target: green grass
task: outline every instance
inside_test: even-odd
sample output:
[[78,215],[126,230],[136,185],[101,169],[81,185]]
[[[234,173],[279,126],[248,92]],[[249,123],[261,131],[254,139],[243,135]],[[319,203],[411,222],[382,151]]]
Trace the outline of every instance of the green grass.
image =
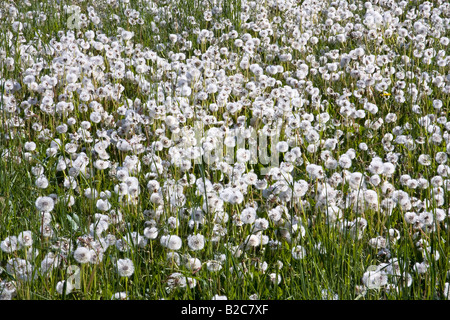
[[[150,147],[163,136],[170,138],[176,135],[165,124],[165,118],[171,111],[164,99],[177,97],[174,88],[183,72],[161,71],[161,62],[146,59],[150,71],[141,75],[150,85],[145,91],[137,80],[105,78],[104,83],[93,81],[93,86],[120,84],[124,89],[119,99],[95,98],[116,124],[92,123],[89,131],[93,139],[98,139],[97,129],[117,129],[125,116],[116,110],[139,98],[134,110],[150,122],[116,135],[129,140],[140,134],[146,151],[137,155],[141,163],[141,170],[132,174],[139,181],[140,193],[135,204],[126,203],[113,189],[120,183],[112,169],[99,170],[94,167],[94,141],[79,139],[77,153],[84,152],[90,159],[87,169],[88,176],[81,174],[75,177],[77,186],[72,189],[64,186],[72,162],[65,170],[57,171],[59,156],[71,158],[67,150],[60,148],[55,157],[47,154],[51,142],[31,127],[37,122],[64,144],[70,142],[81,121],[90,121],[91,110],[82,113],[78,108],[84,103],[78,92],[68,95],[67,101],[73,104],[74,110],[65,115],[49,115],[40,110],[39,103],[29,108],[36,114],[27,118],[21,103],[31,98],[41,101],[44,92],[28,90],[24,80],[26,69],[33,67],[23,65],[20,44],[33,45],[39,53],[31,57],[51,64],[57,53],[41,48],[50,48],[66,34],[69,15],[64,9],[65,4],[77,4],[85,15],[92,7],[100,19],[99,25],[90,21],[74,35],[81,40],[88,29],[116,40],[119,27],[135,33],[128,48],[139,48],[138,52],[155,51],[159,58],[172,63],[174,53],[184,53],[187,59],[202,58],[219,48],[227,48],[230,54],[221,56],[226,77],[241,73],[243,84],[261,80],[248,69],[241,70],[239,65],[245,52],[231,39],[221,36],[235,30],[241,38],[245,32],[255,38],[261,36],[245,22],[262,20],[261,14],[265,9],[269,22],[279,15],[283,21],[276,26],[280,32],[269,37],[271,44],[278,44],[282,52],[292,54],[293,61],[282,61],[265,43],[250,58],[250,64],[257,63],[265,68],[278,63],[289,74],[278,73],[270,77],[279,82],[275,87],[282,88],[296,69],[295,60],[300,60],[312,68],[311,55],[318,60],[335,48],[342,54],[363,46],[367,54],[378,56],[391,51],[411,58],[411,65],[402,65],[398,57],[379,68],[381,73],[391,67],[406,71],[448,74],[448,66],[438,67],[413,56],[412,47],[401,46],[396,35],[380,39],[381,43],[389,46],[387,52],[376,40],[353,38],[344,43],[327,41],[328,29],[315,30],[319,42],[307,50],[292,49],[293,29],[282,23],[296,17],[293,11],[271,7],[268,1],[261,2],[260,11],[249,8],[245,2],[224,0],[217,4],[207,1],[155,1],[153,6],[141,0],[109,4],[105,1],[40,1],[17,1],[18,16],[14,19],[25,24],[21,33],[14,29],[11,18],[0,19],[0,27],[5,30],[0,37],[0,77],[1,81],[0,122],[0,241],[28,230],[32,231],[34,255],[22,248],[10,253],[0,249],[0,295],[4,284],[16,284],[15,300],[53,300],[60,299],[87,300],[110,299],[116,293],[125,291],[129,299],[210,299],[216,295],[223,295],[230,299],[247,299],[254,294],[265,300],[322,299],[325,292],[342,300],[365,299],[443,299],[449,264],[447,257],[450,238],[447,218],[441,222],[436,221],[436,208],[448,209],[448,191],[443,185],[444,205],[436,204],[433,189],[410,189],[400,184],[400,175],[406,174],[431,180],[437,173],[436,153],[447,152],[446,141],[436,144],[430,141],[432,135],[419,118],[431,113],[438,117],[448,115],[449,101],[442,89],[432,85],[428,95],[419,79],[405,79],[406,86],[415,85],[420,92],[416,102],[406,93],[406,103],[396,102],[391,84],[386,95],[371,88],[362,89],[363,98],[379,107],[376,115],[367,112],[363,119],[343,116],[338,100],[326,91],[329,87],[340,96],[346,90],[356,90],[356,81],[344,67],[338,81],[324,79],[320,73],[309,73],[305,80],[321,91],[320,105],[313,103],[305,85],[297,85],[298,93],[310,103],[291,111],[296,115],[329,113],[330,121],[317,129],[322,140],[338,136],[338,144],[329,154],[337,159],[351,148],[357,151],[349,172],[364,172],[368,189],[376,191],[380,201],[388,197],[380,188],[385,181],[421,200],[430,200],[429,210],[434,214],[434,230],[416,229],[404,220],[406,210],[397,205],[390,214],[384,208],[359,210],[356,203],[343,209],[339,223],[331,223],[316,188],[325,181],[310,178],[305,168],[309,163],[323,165],[320,152],[310,153],[303,128],[288,128],[287,115],[280,115],[284,125],[279,140],[286,140],[290,137],[302,138],[304,142],[298,143],[303,161],[295,163],[291,173],[293,181],[304,180],[310,185],[307,195],[286,203],[253,187],[247,187],[243,202],[238,204],[225,203],[223,207],[229,219],[225,222],[214,221],[214,206],[190,177],[228,187],[236,179],[205,163],[193,164],[186,174],[177,165],[158,162],[174,160],[167,147],[145,160],[144,155],[150,155]],[[87,187],[100,192],[111,191],[111,206],[122,213],[122,221],[110,224],[105,233],[120,239],[136,232],[141,236],[149,225],[158,227],[159,235],[142,247],[130,243],[129,251],[120,251],[111,243],[98,264],[76,262],[73,253],[96,220],[96,201],[82,196]],[[205,101],[196,100],[196,94],[205,90],[207,77],[203,76],[201,84],[191,86],[192,93],[187,102],[194,114],[181,126],[193,129],[204,111],[228,128],[234,127],[241,115],[259,131],[270,121],[270,115],[255,116],[255,98],[247,94],[249,104],[233,115],[225,114],[226,106],[210,112],[209,107],[219,99],[219,93],[210,93]],[[250,225],[238,225],[232,220],[253,201],[258,205],[257,217],[268,219],[269,226],[262,234],[279,243],[273,250],[270,243],[245,250],[245,239],[253,232]],[[397,289],[388,291],[388,286],[364,290],[362,280],[369,267],[386,263],[389,269],[395,261],[389,258],[398,259],[399,271],[385,275]],[[390,151],[400,155],[393,176],[380,175],[382,182],[377,186],[370,185],[368,168],[375,155],[386,161]],[[47,238],[40,233],[41,218],[35,204],[37,197],[55,194],[59,200],[51,214],[52,236]],[[72,249],[60,258],[59,266],[44,274],[39,268],[48,252],[59,253],[55,245],[58,239],[70,239]],[[392,132],[426,140],[424,144],[416,143],[413,150],[396,143],[392,150],[381,142],[384,136]],[[70,277],[68,266],[79,268],[79,285],[68,294],[57,294],[57,283]],[[183,239],[182,249],[176,251],[181,262],[168,258],[175,252],[161,245],[160,236],[174,233]],[[7,270],[11,259],[24,259],[34,267],[26,280]],[[105,50],[81,49],[84,54],[104,57],[104,74],[113,71],[113,60]],[[117,259],[131,258],[135,271],[129,278],[120,276],[116,269]],[[163,190],[161,207],[151,201],[152,192],[145,187],[151,179],[158,180]],[[325,10],[317,10],[318,18],[306,17],[297,24],[301,32],[315,29],[311,21],[325,23]],[[186,237],[198,232],[207,238],[203,250],[189,250]],[[127,154],[110,145],[108,151],[111,163],[122,167]],[[341,226],[345,221],[352,222],[364,218],[368,226],[359,235]],[[32,169],[41,164],[50,186],[38,189]],[[189,227],[189,213],[206,205],[204,223]],[[196,281],[196,286],[170,287],[175,272]],[[389,113],[397,113],[398,120],[373,130],[368,123],[384,117]],[[380,249],[369,245],[370,240],[380,236],[387,240],[390,258],[380,254]],[[278,223],[269,216],[269,211],[283,203],[288,210],[288,215],[283,215],[284,223]],[[181,204],[172,203],[173,185],[181,183],[185,201]],[[137,58],[136,53],[127,54],[126,49],[118,54],[126,63],[125,70],[137,74],[136,67],[125,59]],[[344,202],[352,190],[345,181],[334,188]],[[68,116],[76,119],[77,125],[69,127],[67,133],[57,133],[57,126],[68,122]],[[66,87],[60,80],[58,85],[50,89],[56,103]],[[12,94],[17,103],[18,111],[10,113],[3,107]],[[9,94],[4,83],[9,79],[17,81],[22,88]],[[190,270],[185,263],[190,257],[200,259],[202,266],[197,270]],[[291,252],[298,244],[307,251],[303,259],[295,260]],[[36,141],[37,149],[26,159],[24,145],[28,141]],[[213,30],[214,40],[197,41],[201,30]],[[253,171],[261,176],[262,164],[245,164],[244,173]],[[420,239],[426,240],[433,256],[428,256],[416,246]],[[429,154],[433,160],[429,167],[416,162],[420,154]],[[429,261],[427,272],[420,274],[414,271],[414,264]],[[154,103],[166,112],[162,117],[154,114],[146,104]],[[208,271],[207,262],[221,260],[220,271]],[[348,100],[358,109],[363,109],[364,101],[352,95]],[[294,218],[306,230],[303,236],[289,224]],[[229,95],[228,102],[243,101],[236,88]],[[428,36],[436,41],[429,45],[437,50],[446,50],[436,36]],[[138,12],[142,23],[134,22],[127,17],[128,12]],[[11,125],[12,113],[23,119],[23,126]],[[389,238],[389,229],[399,230],[400,238],[396,242]],[[205,10],[219,10],[209,21],[204,19]],[[227,233],[212,241],[219,224]],[[176,217],[180,224],[174,228],[168,224],[168,217]],[[441,98],[443,105],[440,111],[434,109],[432,102]],[[0,5],[1,13],[7,17],[9,1]],[[273,89],[267,86],[259,95],[269,98]],[[343,169],[323,169],[327,178]],[[424,112],[419,116],[410,110],[417,103]],[[47,64],[37,78],[53,73]],[[359,57],[348,64],[351,69],[363,63]],[[64,197],[71,195],[75,200],[71,206],[64,202]],[[368,10],[358,8],[353,14],[363,17]],[[440,132],[448,132],[448,122],[439,124]],[[13,58],[14,67],[7,68],[6,57]],[[184,41],[172,43],[170,37],[175,34]],[[369,146],[368,152],[358,149],[363,141]],[[356,19],[348,17],[340,21],[341,26]],[[388,74],[393,84],[398,80],[394,74]],[[297,5],[306,9],[309,4],[305,1]],[[282,229],[287,229],[289,237],[283,237]],[[180,111],[183,103],[178,101],[176,106]],[[440,36],[449,36],[448,28]],[[273,97],[274,104],[283,97]],[[269,176],[269,186],[276,182]],[[205,129],[219,126],[206,124]],[[90,241],[99,241],[97,234]],[[167,169],[154,170],[157,165]],[[248,13],[248,21],[241,20]]]

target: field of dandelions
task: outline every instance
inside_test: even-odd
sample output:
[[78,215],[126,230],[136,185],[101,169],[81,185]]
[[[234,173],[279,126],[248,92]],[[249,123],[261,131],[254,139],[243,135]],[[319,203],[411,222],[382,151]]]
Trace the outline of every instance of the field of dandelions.
[[449,68],[450,6],[447,1],[341,0],[188,0],[17,0],[0,2],[0,300],[178,299],[446,299],[450,294],[449,252],[450,130],[450,77]]

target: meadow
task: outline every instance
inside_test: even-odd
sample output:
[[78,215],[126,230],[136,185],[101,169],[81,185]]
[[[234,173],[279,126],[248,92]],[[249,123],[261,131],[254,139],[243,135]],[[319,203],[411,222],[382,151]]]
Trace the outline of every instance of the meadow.
[[211,300],[326,300],[446,300],[450,297],[449,261],[450,121],[448,117],[450,105],[450,5],[447,1],[341,0],[47,0],[0,1],[0,257],[0,300]]

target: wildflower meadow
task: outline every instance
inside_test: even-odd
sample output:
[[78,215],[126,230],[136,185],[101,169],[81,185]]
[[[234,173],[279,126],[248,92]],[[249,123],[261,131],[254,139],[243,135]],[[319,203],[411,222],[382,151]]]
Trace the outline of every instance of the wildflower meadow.
[[1,0],[0,5],[0,261],[0,300],[315,300],[328,299],[351,300],[447,300],[450,296],[449,226],[450,156],[450,2],[443,0],[253,0]]

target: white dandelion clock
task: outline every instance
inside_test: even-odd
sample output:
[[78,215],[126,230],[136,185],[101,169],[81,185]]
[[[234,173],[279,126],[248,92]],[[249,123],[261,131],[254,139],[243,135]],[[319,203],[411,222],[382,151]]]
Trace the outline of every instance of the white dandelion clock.
[[241,221],[245,224],[253,224],[255,221],[257,217],[256,215],[256,211],[254,208],[250,207],[249,208],[245,208],[241,213]]
[[143,235],[148,239],[153,240],[157,238],[158,234],[158,229],[155,227],[146,227],[143,232]]
[[270,281],[274,284],[278,284],[277,285],[281,283],[282,278],[280,274],[274,273],[270,273],[269,276]]
[[205,243],[205,239],[203,235],[199,234],[194,234],[196,235],[189,235],[187,239],[188,245],[190,249],[195,251],[202,250],[204,247]]
[[31,247],[33,243],[32,231],[22,231],[18,236],[18,241],[21,246],[26,247]]
[[386,272],[380,270],[376,270],[374,271],[369,271],[365,272],[363,276],[362,281],[365,287],[369,289],[379,289],[387,285],[388,281],[388,276]]
[[206,262],[206,266],[208,271],[213,272],[217,272],[221,270],[222,269],[222,265],[219,261],[215,260],[210,260]]
[[179,250],[182,246],[182,240],[179,236],[175,235],[170,235],[166,236],[162,236],[160,240],[161,245],[162,245],[169,249],[170,250]]
[[201,261],[197,258],[189,258],[186,263],[186,267],[190,270],[192,271],[196,271],[200,269],[202,265]]
[[89,262],[91,257],[91,253],[89,249],[85,247],[79,246],[73,253],[74,259],[79,263],[84,264]]
[[35,205],[38,211],[43,212],[49,212],[53,210],[55,203],[52,197],[44,196],[42,197],[38,197],[35,203]]
[[96,203],[96,206],[98,210],[102,211],[106,211],[110,210],[112,206],[111,205],[107,199],[98,199]]
[[8,237],[0,243],[0,247],[3,252],[8,253],[12,253],[18,250],[20,246],[20,244],[16,236],[10,236]]
[[129,277],[132,275],[133,275],[135,269],[134,266],[133,261],[127,258],[125,259],[118,259],[116,264],[116,268],[119,275],[119,276],[124,277]]

